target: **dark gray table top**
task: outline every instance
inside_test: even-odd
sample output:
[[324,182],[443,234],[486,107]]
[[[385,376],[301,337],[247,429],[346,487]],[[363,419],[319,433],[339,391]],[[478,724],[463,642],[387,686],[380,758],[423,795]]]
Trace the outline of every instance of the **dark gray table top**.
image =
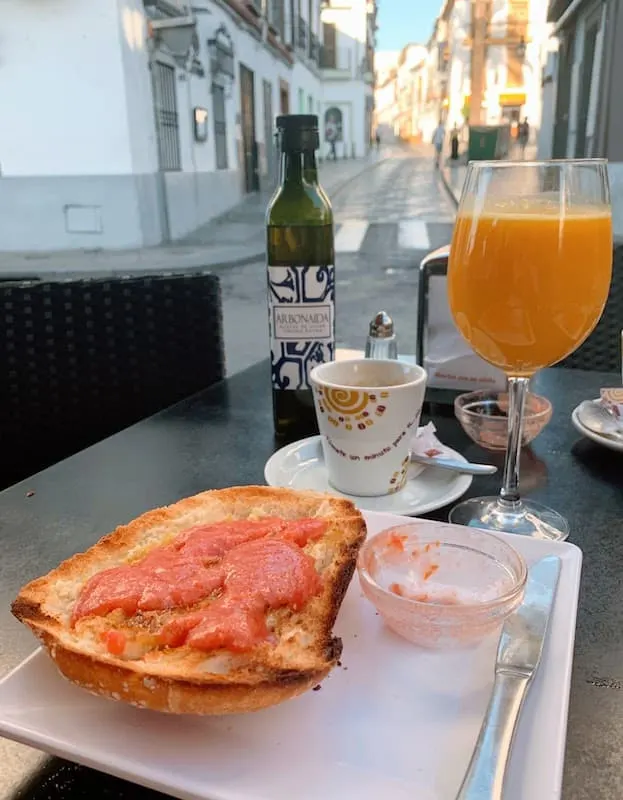
[[[238,484],[263,483],[263,464],[274,450],[267,366],[262,363],[89,449],[0,494],[0,677],[34,649],[33,637],[10,616],[9,604],[23,583],[55,566],[59,561],[95,542],[100,536],[151,507],[163,505],[202,490]],[[523,485],[535,497],[566,513],[571,523],[571,540],[584,551],[584,566],[577,634],[563,797],[567,800],[619,800],[623,795],[623,482],[623,457],[580,437],[570,423],[570,411],[583,399],[597,395],[600,386],[613,385],[613,376],[579,371],[549,370],[538,376],[536,388],[550,398],[554,406],[554,419],[523,457]],[[154,793],[0,739],[0,800],[73,800],[77,798],[157,798]],[[451,416],[435,418],[441,439],[474,460],[496,460],[469,441]],[[499,476],[475,480],[468,496],[497,492]],[[445,520],[447,509],[429,516]]]

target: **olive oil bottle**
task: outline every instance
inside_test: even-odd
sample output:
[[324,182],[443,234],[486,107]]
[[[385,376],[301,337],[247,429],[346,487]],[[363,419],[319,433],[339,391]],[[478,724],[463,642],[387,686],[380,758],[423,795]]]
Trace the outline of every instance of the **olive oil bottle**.
[[267,210],[267,248],[268,300],[274,423],[277,437],[290,439],[318,433],[309,374],[316,365],[333,359],[335,348],[335,324],[334,301],[335,293],[333,216],[330,202],[318,182],[315,152],[319,146],[318,119],[316,115],[287,115],[276,118],[280,151],[280,183]]

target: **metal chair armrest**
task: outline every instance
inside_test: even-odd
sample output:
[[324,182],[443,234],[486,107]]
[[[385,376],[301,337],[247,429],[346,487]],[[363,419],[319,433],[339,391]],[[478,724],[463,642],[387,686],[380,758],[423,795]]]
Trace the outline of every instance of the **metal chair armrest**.
[[445,245],[426,255],[420,262],[417,303],[417,316],[416,363],[423,366],[424,360],[424,341],[425,333],[428,322],[428,300],[429,280],[431,275],[442,276],[447,274],[450,245]]

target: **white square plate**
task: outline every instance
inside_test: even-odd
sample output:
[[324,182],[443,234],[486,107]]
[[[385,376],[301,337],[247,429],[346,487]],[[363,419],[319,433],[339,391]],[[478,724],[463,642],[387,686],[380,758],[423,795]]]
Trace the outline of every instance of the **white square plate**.
[[[470,758],[492,686],[496,641],[489,641],[470,651],[423,652],[386,629],[372,606],[363,598],[355,576],[344,601],[335,630],[344,640],[343,662],[317,690],[277,707],[253,714],[216,718],[176,717],[138,709],[88,694],[64,680],[45,653],[39,650],[0,682],[0,734],[18,741],[186,800],[346,800],[453,800]],[[551,553],[562,557],[562,570],[543,660],[525,704],[511,758],[504,800],[553,800],[560,797],[581,559],[579,548],[567,543],[549,543],[510,536],[506,538],[531,562]],[[409,519],[385,514],[365,513],[370,534]],[[426,526],[440,524],[421,520]]]

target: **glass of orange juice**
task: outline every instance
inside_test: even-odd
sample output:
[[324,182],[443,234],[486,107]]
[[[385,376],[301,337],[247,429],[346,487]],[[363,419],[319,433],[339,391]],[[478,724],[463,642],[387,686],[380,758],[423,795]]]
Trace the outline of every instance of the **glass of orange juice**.
[[452,241],[448,270],[449,303],[456,325],[475,352],[507,374],[509,391],[508,447],[500,496],[470,499],[457,505],[450,514],[450,522],[548,539],[564,539],[568,534],[568,523],[560,513],[540,504],[519,498],[519,460],[524,406],[529,379],[537,370],[557,363],[578,348],[596,326],[608,297],[612,266],[612,225],[606,162],[600,159],[535,162],[471,162],[468,167]]

